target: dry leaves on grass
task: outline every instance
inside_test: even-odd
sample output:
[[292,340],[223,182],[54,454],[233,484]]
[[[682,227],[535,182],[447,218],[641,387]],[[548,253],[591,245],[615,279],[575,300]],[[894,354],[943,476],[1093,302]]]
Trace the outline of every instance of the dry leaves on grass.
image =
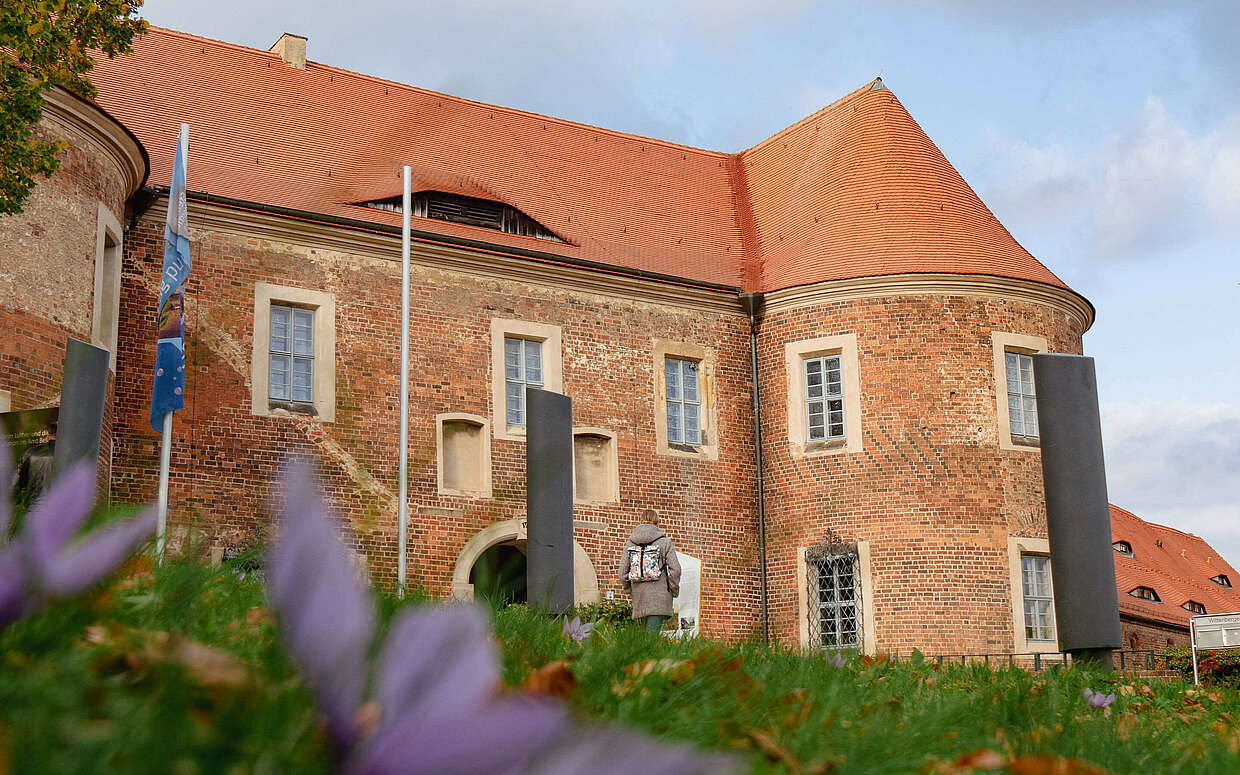
[[1111,775],[1108,771],[1079,760],[1050,755],[1017,757],[1010,759],[991,749],[981,749],[962,755],[951,762],[933,762],[927,771],[939,775],[969,775],[973,773],[1002,771],[1011,775]]
[[119,666],[124,670],[142,672],[157,664],[173,664],[181,666],[197,684],[210,688],[236,688],[250,684],[253,680],[249,667],[241,660],[179,635],[160,631],[135,630],[114,624],[95,624],[87,627],[84,634],[85,643],[105,648],[105,653],[98,666]]
[[835,768],[836,762],[832,760],[821,761],[810,764],[803,763],[788,749],[777,741],[772,733],[752,729],[746,731],[743,737],[733,742],[737,748],[753,748],[759,751],[772,763],[781,764],[793,775],[824,775]]
[[521,689],[528,694],[558,697],[567,701],[576,693],[577,683],[575,676],[568,668],[568,660],[556,660],[545,665],[530,673],[521,685]]

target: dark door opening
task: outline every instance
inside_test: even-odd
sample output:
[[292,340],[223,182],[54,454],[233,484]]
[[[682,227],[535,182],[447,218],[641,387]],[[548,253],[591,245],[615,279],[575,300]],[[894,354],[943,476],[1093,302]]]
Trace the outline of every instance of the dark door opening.
[[511,544],[498,544],[488,548],[478,557],[470,571],[469,581],[473,586],[475,597],[499,604],[523,604],[527,602],[526,568],[526,556],[518,546]]

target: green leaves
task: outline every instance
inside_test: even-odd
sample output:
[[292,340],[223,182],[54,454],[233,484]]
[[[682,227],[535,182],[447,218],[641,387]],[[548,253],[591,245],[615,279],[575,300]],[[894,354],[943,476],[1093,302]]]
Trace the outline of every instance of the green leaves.
[[64,146],[35,129],[41,118],[44,93],[59,86],[91,99],[96,92],[86,75],[93,67],[97,54],[111,57],[131,51],[133,36],[144,33],[148,25],[136,15],[144,0],[7,0],[0,4],[0,215],[18,213],[39,178],[51,175],[59,166],[58,156]]

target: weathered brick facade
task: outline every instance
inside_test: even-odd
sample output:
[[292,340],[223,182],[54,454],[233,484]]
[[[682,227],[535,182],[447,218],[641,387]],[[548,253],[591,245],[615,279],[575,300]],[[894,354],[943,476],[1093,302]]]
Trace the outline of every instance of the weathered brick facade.
[[[122,127],[91,104],[60,90],[50,94],[35,135],[42,141],[63,143],[58,171],[35,187],[20,213],[0,218],[0,331],[0,389],[8,391],[12,409],[31,409],[55,406],[59,403],[66,339],[70,337],[91,342],[97,246],[102,208],[118,223],[124,216],[126,201],[146,172],[139,145]],[[112,393],[110,381],[100,446],[100,489],[106,493],[112,444]]]
[[[524,442],[491,439],[493,498],[437,495],[434,415],[453,411],[490,416],[491,319],[528,320],[562,327],[564,391],[573,398],[574,425],[607,428],[617,434],[621,502],[576,507],[577,539],[591,557],[602,589],[619,590],[614,573],[620,548],[643,508],[657,509],[680,550],[704,560],[702,616],[710,632],[735,637],[749,634],[757,624],[757,563],[748,320],[739,314],[557,288],[488,275],[418,266],[413,273],[410,373],[409,583],[446,595],[457,554],[482,527],[524,515]],[[174,422],[174,463],[170,486],[173,522],[200,524],[221,541],[243,546],[268,524],[264,508],[270,476],[291,448],[314,452],[337,507],[351,521],[375,581],[389,587],[395,583],[400,272],[398,261],[223,232],[192,229],[194,271],[187,286],[188,400]],[[251,415],[250,366],[255,282],[329,292],[336,304],[336,415],[332,424],[290,414],[264,417]],[[698,460],[655,455],[655,391],[651,344],[655,338],[695,343],[714,351],[720,459]],[[112,489],[118,499],[135,502],[153,499],[159,439],[146,423],[152,345],[148,331],[127,327],[120,346],[118,440]],[[162,209],[145,216],[127,237],[122,318],[139,320],[155,303],[162,248]]]

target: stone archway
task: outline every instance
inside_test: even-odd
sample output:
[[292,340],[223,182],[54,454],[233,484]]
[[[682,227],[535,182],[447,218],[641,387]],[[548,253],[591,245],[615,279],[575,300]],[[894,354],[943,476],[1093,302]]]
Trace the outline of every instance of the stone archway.
[[[451,582],[451,594],[454,599],[472,600],[474,596],[473,586],[469,580],[471,570],[478,559],[488,548],[501,543],[527,540],[526,520],[522,519],[511,519],[485,527],[477,533],[464,545],[455,562]],[[575,602],[579,604],[597,602],[600,598],[597,575],[591,560],[578,542],[573,540],[573,574]]]

